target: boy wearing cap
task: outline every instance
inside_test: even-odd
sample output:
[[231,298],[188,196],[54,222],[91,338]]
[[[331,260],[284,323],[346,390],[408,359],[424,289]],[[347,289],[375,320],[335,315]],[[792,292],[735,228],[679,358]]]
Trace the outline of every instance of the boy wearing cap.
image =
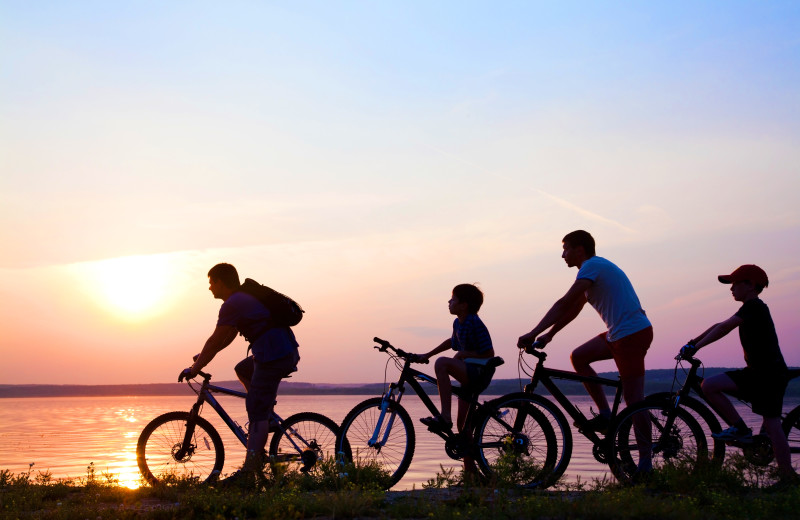
[[746,365],[744,369],[725,372],[705,379],[702,388],[707,400],[731,427],[711,436],[724,441],[747,441],[753,434],[724,393],[740,396],[752,402],[752,411],[763,417],[763,429],[771,440],[777,463],[782,477],[796,478],[791,462],[789,446],[781,425],[781,415],[784,394],[788,381],[788,370],[780,349],[773,321],[768,307],[758,296],[768,284],[767,274],[757,265],[742,265],[730,274],[717,276],[720,282],[731,285],[733,299],[743,304],[731,318],[714,325],[687,344],[684,348],[692,352],[718,340],[738,327]]

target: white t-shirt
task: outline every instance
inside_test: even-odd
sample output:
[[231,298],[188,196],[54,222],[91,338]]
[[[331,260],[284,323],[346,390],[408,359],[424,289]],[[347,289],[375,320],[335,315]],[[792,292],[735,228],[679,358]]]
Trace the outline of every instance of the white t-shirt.
[[613,263],[601,257],[594,256],[583,262],[577,275],[578,280],[584,279],[593,282],[591,286],[586,292],[587,300],[600,315],[608,329],[607,341],[615,341],[646,328],[651,325],[642,307],[630,281],[623,271]]

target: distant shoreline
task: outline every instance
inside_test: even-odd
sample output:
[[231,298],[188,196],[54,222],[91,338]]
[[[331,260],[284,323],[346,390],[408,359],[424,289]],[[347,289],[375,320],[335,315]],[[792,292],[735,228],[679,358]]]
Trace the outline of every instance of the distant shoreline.
[[[194,395],[185,383],[155,383],[149,384],[106,385],[66,385],[38,384],[16,385],[0,384],[0,398],[86,397],[117,396],[169,396]],[[386,386],[382,383],[354,384],[339,384],[307,383],[286,381],[281,384],[280,393],[284,395],[380,395]],[[646,393],[669,391],[683,382],[684,372],[677,372],[678,382],[674,382],[675,373],[673,369],[657,369],[646,371]],[[488,395],[502,395],[522,390],[529,380],[525,379],[496,379],[483,394]],[[581,395],[586,392],[582,385],[570,382],[559,382],[559,386],[567,395]],[[790,382],[786,396],[800,396],[800,377]],[[238,381],[214,381],[220,386],[238,389],[243,389]],[[704,372],[706,377],[732,369],[728,368],[708,368]],[[603,377],[613,378],[617,377],[616,371],[599,374]],[[436,388],[432,385],[424,385],[429,393],[436,393]],[[539,387],[537,393],[547,393],[543,388]]]

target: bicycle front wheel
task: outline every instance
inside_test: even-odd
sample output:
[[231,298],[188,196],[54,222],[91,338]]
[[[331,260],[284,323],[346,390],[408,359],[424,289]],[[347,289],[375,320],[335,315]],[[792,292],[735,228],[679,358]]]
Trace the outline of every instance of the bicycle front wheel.
[[545,415],[529,397],[524,395],[518,395],[498,399],[484,405],[485,412],[479,417],[474,437],[478,452],[477,461],[482,473],[488,478],[508,479],[514,484],[530,488],[544,488],[552,484],[552,478],[558,455],[558,445],[555,431]]
[[203,482],[212,481],[218,477],[224,465],[224,448],[219,434],[207,420],[199,416],[195,418],[193,431],[188,445],[184,445],[190,412],[169,412],[154,419],[146,426],[140,435],[137,445],[137,461],[141,474],[146,481],[153,484],[174,479],[193,479]]
[[662,469],[666,467],[675,467],[682,471],[692,472],[699,466],[709,462],[707,441],[703,429],[690,413],[683,409],[655,403],[642,402],[626,409],[619,416],[607,438],[610,442],[609,465],[614,476],[621,482],[629,483],[636,479],[639,469],[647,466],[647,458],[651,458],[653,470]]
[[[711,463],[721,468],[726,452],[726,447],[725,442],[714,438],[712,434],[721,432],[722,428],[716,416],[712,410],[702,402],[688,395],[680,398],[680,406],[692,415],[692,417],[696,420],[703,430],[709,447],[709,452]],[[661,392],[646,396],[645,401],[669,406],[673,405],[674,393],[666,392]]]
[[336,451],[336,439],[339,428],[334,421],[323,415],[311,412],[303,412],[291,416],[284,420],[273,434],[270,445],[269,454],[271,463],[286,464],[288,470],[308,471],[326,459],[335,459]]
[[783,430],[786,435],[790,450],[791,463],[796,472],[800,470],[800,405],[789,412],[789,413],[783,421],[782,426]]
[[388,488],[396,484],[402,477],[410,465],[415,450],[415,432],[412,421],[407,411],[399,404],[393,401],[387,401],[387,407],[384,414],[382,410],[383,398],[371,398],[360,403],[349,412],[342,423],[336,443],[337,451],[343,453],[346,459],[357,464],[375,464],[388,474],[389,480]]

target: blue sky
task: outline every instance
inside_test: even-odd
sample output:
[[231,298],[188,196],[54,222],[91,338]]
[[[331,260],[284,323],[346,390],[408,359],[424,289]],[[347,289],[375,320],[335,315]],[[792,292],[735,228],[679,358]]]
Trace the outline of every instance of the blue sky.
[[[530,329],[575,276],[559,260],[561,236],[576,228],[595,234],[599,252],[627,271],[656,327],[651,368],[665,368],[682,341],[735,312],[735,305],[714,277],[743,263],[760,263],[774,280],[764,297],[773,310],[784,350],[794,350],[798,340],[799,238],[800,138],[800,6],[792,2],[620,3],[548,2],[359,2],[109,3],[79,2],[3,2],[0,6],[0,236],[0,285],[4,296],[0,311],[15,319],[0,344],[6,362],[0,380],[11,382],[168,380],[199,349],[213,325],[217,304],[206,291],[205,272],[217,261],[232,261],[247,275],[294,295],[311,310],[298,332],[305,349],[303,380],[343,382],[352,375],[328,370],[339,358],[358,358],[360,373],[379,373],[384,360],[368,351],[372,336],[380,335],[412,349],[426,350],[449,332],[446,300],[455,283],[478,281],[488,296],[484,315],[501,354],[512,360],[514,338]],[[567,367],[570,348],[600,331],[600,321],[588,307],[575,325],[558,336],[553,361]],[[150,311],[137,314],[117,305],[134,289],[107,281],[108,266],[129,266],[119,275],[150,294]],[[68,337],[70,375],[33,369]],[[735,336],[709,355],[709,364],[740,361]],[[116,378],[84,366],[118,364],[121,351],[131,370]],[[217,363],[223,375],[245,348],[238,342]],[[120,343],[114,355],[105,351],[109,337]]]

